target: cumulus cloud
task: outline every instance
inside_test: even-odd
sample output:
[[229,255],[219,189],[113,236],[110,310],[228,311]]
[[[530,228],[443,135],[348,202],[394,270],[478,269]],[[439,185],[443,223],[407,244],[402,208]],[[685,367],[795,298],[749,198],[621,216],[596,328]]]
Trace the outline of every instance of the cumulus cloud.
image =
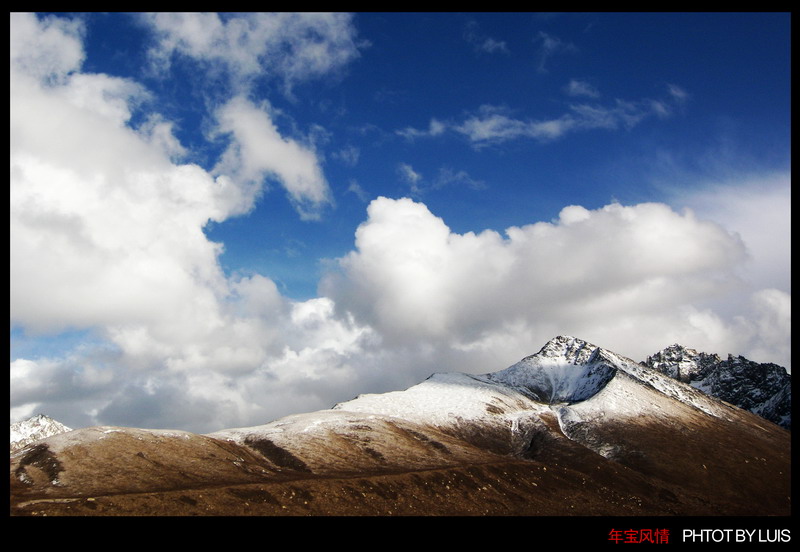
[[740,235],[749,250],[749,259],[742,267],[743,275],[759,288],[773,288],[789,291],[791,287],[790,277],[791,243],[791,176],[788,172],[750,176],[723,183],[709,183],[699,182],[690,189],[678,190],[669,193],[671,203],[690,207],[703,217],[717,222]]
[[[634,356],[653,353],[675,337],[689,337],[716,352],[716,347],[734,344],[731,336],[744,335],[735,318],[723,319],[706,308],[710,300],[743,291],[734,269],[747,257],[743,241],[717,224],[699,219],[690,211],[679,213],[662,204],[611,205],[592,211],[576,205],[564,208],[556,221],[509,228],[504,235],[492,230],[456,235],[420,202],[380,198],[369,204],[368,219],[356,232],[356,249],[340,260],[340,272],[327,275],[319,289],[334,300],[338,309],[352,313],[356,320],[375,329],[388,342],[398,347],[423,342],[445,342],[455,349],[503,352],[494,347],[515,341],[521,355],[558,333],[577,334]],[[752,326],[749,339],[754,351],[765,332]],[[780,308],[780,298],[771,304]],[[749,312],[751,306],[739,305]]]
[[[487,372],[508,366],[561,332],[580,336],[638,359],[674,341],[712,352],[760,355],[789,364],[790,295],[781,283],[753,286],[740,269],[755,249],[764,248],[777,236],[744,231],[763,223],[765,213],[782,213],[781,194],[729,197],[726,212],[741,215],[726,219],[696,196],[692,210],[677,211],[663,204],[609,205],[592,211],[576,204],[564,208],[556,220],[495,231],[455,233],[423,204],[409,199],[378,198],[370,203],[353,247],[320,282],[319,297],[304,301],[286,299],[271,279],[258,274],[225,275],[218,263],[222,245],[210,242],[202,230],[208,221],[222,221],[252,209],[267,178],[279,183],[306,217],[329,203],[329,191],[313,147],[279,134],[268,106],[236,94],[210,114],[227,147],[213,171],[182,161],[187,151],[174,134],[172,122],[151,108],[148,92],[138,82],[105,75],[83,73],[80,22],[13,13],[11,83],[11,324],[33,334],[92,328],[93,342],[62,353],[11,361],[11,416],[20,418],[42,410],[73,427],[102,423],[207,431],[262,423],[299,410],[327,408],[360,392],[378,392],[410,386],[435,371]],[[186,15],[173,35],[165,30],[163,52],[185,51],[213,60],[212,45],[224,49],[240,18],[210,20],[209,37],[192,30],[202,20]],[[490,109],[480,115],[502,117],[486,127],[486,140],[529,123]],[[427,185],[476,185],[466,172],[443,167]],[[576,120],[624,125],[624,117],[581,109],[570,112]],[[411,185],[425,185],[422,175],[407,164],[398,168]],[[236,74],[248,75],[250,58],[244,55]],[[349,190],[366,200],[362,187],[353,181]],[[304,73],[298,69],[284,76],[292,83]],[[445,124],[437,122],[428,134],[445,132]],[[734,290],[748,300],[733,303]]]
[[78,69],[85,58],[82,42],[84,27],[79,19],[68,19],[51,16],[39,21],[35,15],[27,13],[11,13],[10,29],[11,61],[12,67],[32,77],[53,82],[60,82],[70,73]]
[[[11,413],[19,417],[42,409],[75,427],[97,423],[136,423],[156,427],[175,424],[197,431],[264,421],[264,416],[283,414],[289,402],[312,391],[270,387],[270,382],[312,378],[312,371],[301,372],[300,365],[333,356],[346,358],[348,347],[356,348],[363,329],[331,317],[332,308],[324,303],[294,303],[281,296],[272,280],[258,275],[226,277],[217,261],[222,245],[209,241],[202,229],[210,220],[219,222],[250,210],[261,192],[260,178],[276,178],[306,216],[328,201],[328,190],[315,154],[307,147],[279,135],[267,111],[238,96],[215,112],[219,129],[231,142],[214,171],[180,161],[186,150],[173,133],[173,123],[150,109],[148,92],[133,80],[81,72],[80,24],[16,13],[12,17],[11,118],[11,325],[30,335],[56,335],[67,330],[93,329],[98,344],[77,347],[58,357],[18,358],[11,363]],[[39,49],[38,55],[16,49],[32,45]]]
[[[152,129],[145,137],[126,125],[139,85],[120,79],[74,73],[55,83],[48,76],[21,66],[12,69],[11,158],[11,251],[13,291],[11,299],[13,321],[35,331],[52,331],[132,320],[147,321],[161,308],[180,310],[201,308],[208,294],[220,288],[221,276],[215,262],[219,247],[205,239],[201,229],[208,220],[220,220],[249,208],[254,196],[223,178],[215,178],[196,165],[173,165],[174,142],[161,127],[161,139],[154,140]],[[61,38],[70,45],[75,37],[65,33]]]

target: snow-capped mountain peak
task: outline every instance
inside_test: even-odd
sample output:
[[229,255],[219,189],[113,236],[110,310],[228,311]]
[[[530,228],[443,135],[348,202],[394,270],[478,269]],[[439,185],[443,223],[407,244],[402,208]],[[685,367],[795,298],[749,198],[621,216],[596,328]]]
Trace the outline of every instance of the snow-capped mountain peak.
[[557,336],[549,341],[541,348],[539,352],[526,358],[537,357],[543,358],[560,359],[572,364],[586,364],[599,348],[597,346],[583,340],[572,336]]
[[552,405],[577,403],[591,399],[595,408],[603,409],[610,406],[599,397],[595,399],[613,379],[626,378],[652,388],[687,405],[712,415],[722,417],[728,416],[719,405],[704,394],[677,381],[673,378],[611,351],[571,336],[557,336],[549,341],[540,351],[503,370],[481,376],[486,380],[516,389],[536,401]]
[[[783,515],[789,508],[790,457],[789,432],[632,359],[570,336],[558,336],[536,353],[505,369],[487,374],[438,373],[403,391],[361,395],[328,410],[292,415],[259,426],[228,429],[205,435],[174,431],[111,427],[88,428],[46,438],[11,454],[12,507],[22,514],[106,512],[121,513],[235,514],[395,513],[549,514],[712,513]],[[752,370],[746,358],[728,357],[720,382],[740,371],[769,376],[771,370]],[[675,345],[661,357],[682,360],[696,354]],[[137,499],[145,491],[155,502]]]
[[602,349],[588,342],[569,336],[558,336],[550,341],[538,352],[501,371],[483,375],[487,380],[518,389],[535,400],[549,404],[581,401],[597,393],[616,373],[617,366]]
[[674,344],[648,357],[643,365],[685,383],[710,395],[757,414],[788,429],[791,429],[791,377],[783,367],[770,363],[758,363],[739,356],[728,354],[726,360],[722,360],[717,354],[710,354]]
[[72,429],[45,415],[38,414],[30,418],[10,425],[10,445],[12,451],[21,449],[33,442],[58,434],[72,431]]
[[674,344],[647,358],[646,365],[680,381],[687,383],[705,377],[710,370],[721,361],[719,355],[704,353],[678,344]]

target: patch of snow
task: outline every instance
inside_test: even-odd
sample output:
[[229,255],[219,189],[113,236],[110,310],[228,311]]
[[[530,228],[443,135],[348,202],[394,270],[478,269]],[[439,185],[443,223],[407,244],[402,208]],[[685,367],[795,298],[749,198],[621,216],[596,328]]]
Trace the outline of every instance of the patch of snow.
[[39,414],[28,419],[10,425],[10,444],[12,450],[19,450],[32,443],[51,436],[72,431],[72,429],[49,417],[41,414]]

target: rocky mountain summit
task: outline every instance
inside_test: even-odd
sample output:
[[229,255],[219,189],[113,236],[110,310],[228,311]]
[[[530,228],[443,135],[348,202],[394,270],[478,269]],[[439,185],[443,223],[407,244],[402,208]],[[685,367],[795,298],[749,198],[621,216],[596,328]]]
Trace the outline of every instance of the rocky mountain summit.
[[25,420],[11,424],[10,429],[10,449],[12,453],[17,450],[19,450],[32,443],[45,438],[65,432],[72,431],[72,429],[49,417],[43,414],[39,414]]
[[690,385],[706,393],[759,415],[787,429],[791,429],[791,377],[784,368],[772,363],[758,363],[742,357],[729,354],[726,360],[722,360],[718,355],[705,353],[674,344],[647,358],[644,365]]
[[503,370],[484,374],[438,373],[404,391],[362,395],[326,410],[289,416],[260,426],[229,429],[202,436],[182,431],[105,427],[86,428],[48,437],[11,454],[10,476],[12,515],[676,515],[788,515],[791,510],[791,433],[757,415],[720,400],[648,366],[576,338],[559,335],[538,352]]

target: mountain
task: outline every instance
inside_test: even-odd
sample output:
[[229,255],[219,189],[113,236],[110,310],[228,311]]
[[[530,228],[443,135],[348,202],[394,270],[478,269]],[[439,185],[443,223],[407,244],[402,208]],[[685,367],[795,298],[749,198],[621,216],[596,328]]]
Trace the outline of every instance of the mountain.
[[706,393],[759,415],[787,429],[791,429],[791,377],[783,367],[770,363],[757,363],[740,356],[728,355],[727,360],[722,360],[718,355],[704,353],[675,344],[649,357],[643,364],[688,384]]
[[73,430],[68,427],[53,419],[43,414],[39,414],[25,420],[11,424],[10,429],[10,448],[11,452],[22,449],[29,444],[44,438]]
[[752,413],[719,400],[657,370],[574,337],[560,336],[547,343],[540,351],[503,370],[480,375],[441,372],[404,391],[362,395],[323,411],[293,415],[260,426],[230,429],[201,436],[181,431],[94,427],[48,437],[10,456],[11,505],[13,515],[610,515],[790,515],[790,432]]

